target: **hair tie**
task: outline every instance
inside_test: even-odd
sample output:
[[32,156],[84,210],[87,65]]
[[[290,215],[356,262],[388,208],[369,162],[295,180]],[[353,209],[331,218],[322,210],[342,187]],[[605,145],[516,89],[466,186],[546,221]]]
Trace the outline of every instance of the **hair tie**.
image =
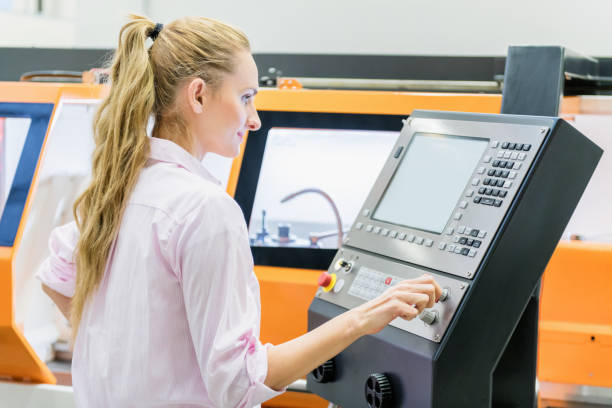
[[155,27],[149,31],[148,36],[149,37],[154,41],[158,36],[163,27],[163,24],[159,23],[156,23]]

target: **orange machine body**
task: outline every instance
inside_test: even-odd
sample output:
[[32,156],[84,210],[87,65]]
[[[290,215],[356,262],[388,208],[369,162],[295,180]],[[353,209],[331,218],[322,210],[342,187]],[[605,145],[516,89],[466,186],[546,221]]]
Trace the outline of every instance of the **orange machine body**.
[[559,243],[545,271],[542,283],[539,331],[539,355],[538,376],[540,381],[581,385],[608,387],[612,386],[612,309],[610,305],[610,293],[612,293],[612,244],[572,241]]
[[[0,377],[26,381],[49,383],[55,383],[56,379],[46,365],[37,356],[15,323],[13,305],[13,267],[16,250],[18,249],[31,205],[32,193],[35,189],[41,159],[44,153],[44,143],[40,155],[14,242],[13,247],[0,247]],[[49,103],[57,107],[61,98],[93,99],[101,97],[104,91],[103,87],[91,85],[84,85],[17,83],[6,82],[0,84],[0,102],[17,103]],[[51,117],[49,124],[53,122],[53,113]]]

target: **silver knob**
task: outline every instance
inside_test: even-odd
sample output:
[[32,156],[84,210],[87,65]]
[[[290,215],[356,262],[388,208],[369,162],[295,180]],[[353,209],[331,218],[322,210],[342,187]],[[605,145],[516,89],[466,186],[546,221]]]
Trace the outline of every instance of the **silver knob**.
[[438,312],[434,310],[428,309],[422,312],[419,316],[420,319],[425,323],[429,325],[431,325],[435,323],[438,319]]
[[443,288],[441,295],[439,299],[440,302],[444,302],[445,301],[449,298],[450,294],[450,289],[448,288]]

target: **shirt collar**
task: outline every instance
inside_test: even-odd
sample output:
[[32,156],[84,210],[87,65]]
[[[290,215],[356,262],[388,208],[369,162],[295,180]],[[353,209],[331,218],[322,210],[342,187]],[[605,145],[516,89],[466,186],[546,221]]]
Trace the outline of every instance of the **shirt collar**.
[[204,166],[201,161],[196,158],[177,144],[168,140],[154,137],[150,137],[150,150],[149,157],[153,160],[175,164],[185,169],[190,172],[197,174],[205,179],[218,185],[222,183],[212,175]]

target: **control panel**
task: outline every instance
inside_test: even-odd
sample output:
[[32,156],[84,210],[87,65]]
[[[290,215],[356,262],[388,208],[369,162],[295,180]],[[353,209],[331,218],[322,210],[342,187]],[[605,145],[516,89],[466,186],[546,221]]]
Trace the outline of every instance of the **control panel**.
[[[421,269],[371,255],[358,250],[343,248],[337,254],[329,271],[322,274],[319,280],[319,289],[316,296],[321,299],[334,303],[349,309],[355,307],[380,295],[386,290],[404,280],[420,277],[425,272]],[[420,314],[418,319],[407,321],[401,318],[394,319],[390,325],[436,342],[441,340],[460,302],[469,286],[469,280],[451,278],[434,273],[430,273],[443,288],[443,294],[433,308],[426,309]]]

